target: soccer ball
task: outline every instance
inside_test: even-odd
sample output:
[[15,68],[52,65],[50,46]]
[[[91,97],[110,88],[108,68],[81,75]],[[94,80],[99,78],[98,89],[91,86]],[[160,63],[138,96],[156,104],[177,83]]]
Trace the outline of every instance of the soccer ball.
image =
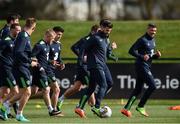
[[111,108],[107,106],[104,106],[100,108],[100,113],[102,118],[106,118],[111,117],[112,113],[112,112]]

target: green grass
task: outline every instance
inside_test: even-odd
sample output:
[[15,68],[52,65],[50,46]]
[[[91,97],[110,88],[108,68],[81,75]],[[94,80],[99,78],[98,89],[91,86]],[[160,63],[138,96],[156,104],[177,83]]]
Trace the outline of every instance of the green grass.
[[[124,107],[120,104],[122,100],[105,100],[103,101],[103,105],[109,105],[113,112],[112,117],[108,118],[99,118],[93,114],[90,110],[90,108],[87,104],[85,110],[88,118],[84,119],[80,118],[74,113],[74,109],[76,105],[78,102],[78,100],[66,100],[63,105],[62,109],[65,115],[64,117],[50,117],[48,114],[47,108],[45,106],[43,100],[35,99],[37,100],[30,100],[27,105],[25,109],[24,113],[27,118],[31,120],[31,123],[110,123],[108,124],[117,123],[179,123],[180,121],[180,111],[171,111],[167,109],[169,106],[178,105],[180,102],[179,100],[149,100],[148,105],[147,103],[146,108],[147,110],[150,115],[149,117],[144,117],[140,115],[136,110],[135,112],[135,106],[132,107],[131,111],[133,115],[132,118],[128,118],[122,115],[122,114],[118,111]],[[14,119],[10,119],[5,123],[16,123],[18,122]],[[41,108],[36,108],[35,106],[37,105],[41,105]],[[5,122],[0,120],[0,124]],[[136,101],[134,105],[138,105]],[[126,100],[123,101],[126,102]]]
[[[150,22],[154,22],[158,25],[158,30],[156,40],[157,38],[156,46],[157,44],[157,49],[161,50],[162,54],[162,58],[180,58],[180,53],[179,55],[180,49],[179,41],[180,33],[180,20],[176,21],[114,21],[113,23],[114,25],[113,30],[110,37],[111,41],[115,41],[118,45],[118,47],[114,52],[116,56],[123,58],[127,58],[131,57],[132,58],[128,53],[128,51],[131,45],[135,42],[137,38],[144,34],[146,30],[146,25]],[[53,21],[38,21],[37,23],[37,27],[35,31],[32,35],[32,40],[33,44],[43,37],[44,32],[49,28],[51,28],[54,26],[61,25],[65,30],[64,36],[63,36],[62,40],[63,48],[62,53],[62,57],[69,58],[75,58],[75,55],[71,52],[70,47],[73,44],[82,37],[88,34],[89,31],[91,26],[92,25],[96,23],[98,24],[98,22],[82,22],[84,21],[77,22],[73,22]],[[2,27],[5,22],[3,21],[4,22],[0,22],[0,27]],[[21,24],[25,23],[21,20]]]

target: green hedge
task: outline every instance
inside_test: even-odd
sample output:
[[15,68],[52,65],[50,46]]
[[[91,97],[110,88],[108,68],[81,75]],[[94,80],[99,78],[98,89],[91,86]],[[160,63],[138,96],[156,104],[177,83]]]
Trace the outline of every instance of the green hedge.
[[[118,45],[118,47],[114,52],[118,57],[125,58],[132,58],[128,53],[128,51],[133,42],[135,42],[137,38],[144,34],[146,30],[146,26],[149,22],[153,22],[157,24],[158,28],[158,30],[156,40],[157,49],[161,50],[163,59],[164,58],[180,58],[180,28],[180,21],[113,21],[114,25],[113,30],[110,37],[111,41],[115,41]],[[33,44],[40,39],[43,38],[44,32],[49,28],[53,28],[51,27],[59,25],[62,26],[65,30],[64,35],[61,42],[62,42],[63,47],[62,56],[66,58],[75,58],[75,56],[72,52],[71,53],[70,46],[82,37],[88,34],[89,31],[91,26],[92,25],[96,23],[98,24],[98,22],[73,22],[51,21],[37,21],[37,26],[35,31],[32,35],[32,44]],[[0,27],[3,27],[5,21],[1,21],[0,23]],[[21,21],[22,26],[24,22],[25,21]]]

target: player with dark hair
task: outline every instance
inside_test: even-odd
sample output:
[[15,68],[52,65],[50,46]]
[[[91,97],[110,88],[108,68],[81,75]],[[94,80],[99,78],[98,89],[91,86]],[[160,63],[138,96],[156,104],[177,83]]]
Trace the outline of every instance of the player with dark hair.
[[[113,54],[112,50],[117,48],[117,46],[115,42],[112,42],[112,44],[110,44],[109,35],[108,33],[107,38],[107,42],[106,55],[106,59],[112,60],[116,62],[118,61],[118,57],[117,57]],[[106,63],[103,68],[104,74],[106,78],[107,87],[105,91],[105,95],[107,95],[111,90],[113,85],[113,81],[111,73]],[[94,113],[95,114],[100,117],[101,117],[100,113],[99,109],[100,111],[100,106],[101,102],[99,98],[98,99],[98,94],[102,94],[100,93],[103,91],[99,90],[99,85],[97,85],[95,90],[96,102],[95,107],[94,105],[91,109]],[[109,20],[107,19],[103,19],[102,21],[101,19],[100,25],[106,25],[106,23],[109,23]]]
[[10,26],[15,23],[19,24],[19,21],[20,15],[16,14],[11,14],[7,17],[6,21],[7,23],[0,31],[0,39],[2,39],[4,37],[8,36],[10,33]]
[[37,62],[31,61],[31,49],[30,36],[33,32],[35,30],[36,24],[36,19],[34,18],[27,18],[26,21],[24,28],[18,35],[15,41],[14,52],[14,66],[13,71],[14,69],[14,75],[19,88],[19,93],[10,98],[9,100],[5,102],[4,106],[7,108],[17,101],[19,100],[19,106],[17,111],[16,118],[19,121],[25,122],[30,121],[23,116],[23,111],[26,104],[31,94],[31,90],[30,86],[31,84],[31,80],[30,75],[31,77],[30,70],[30,66],[37,66]]
[[160,51],[158,49],[156,52],[154,51],[155,47],[155,39],[154,39],[157,29],[156,25],[152,24],[147,25],[147,29],[146,33],[135,42],[130,49],[128,53],[135,57],[136,57],[135,68],[136,73],[137,77],[136,80],[136,84],[135,88],[132,93],[127,103],[121,111],[121,113],[128,117],[131,117],[132,113],[131,115],[130,109],[133,104],[141,92],[145,82],[146,84],[147,82],[148,88],[143,95],[136,109],[139,113],[147,117],[148,116],[149,116],[144,107],[148,99],[152,93],[156,88],[154,78],[151,71],[151,67],[152,59],[156,59],[160,57],[161,55]]
[[[50,51],[49,58],[51,62],[50,67],[49,75],[48,75],[50,83],[49,85],[51,89],[52,93],[51,97],[52,105],[53,109],[55,110],[57,109],[57,105],[60,92],[60,89],[56,79],[55,73],[55,69],[58,69],[63,70],[65,67],[65,65],[62,60],[61,55],[62,46],[60,41],[63,35],[64,31],[64,29],[63,28],[59,26],[55,26],[54,28],[53,26],[53,30],[55,33],[56,34],[55,37],[50,46]],[[59,109],[58,109],[59,111],[61,110]]]
[[[0,74],[1,78],[0,89],[0,104],[7,101],[8,100],[13,96],[17,94],[18,94],[19,91],[17,86],[16,83],[15,79],[13,75],[13,57],[14,41],[18,34],[21,30],[21,26],[20,25],[15,23],[16,24],[12,24],[10,28],[10,34],[2,39],[0,42],[0,65],[1,69]],[[10,108],[9,110],[8,108],[7,113],[10,116],[8,117],[13,116],[10,113]],[[7,119],[8,118],[4,115],[3,119]],[[10,93],[8,93],[8,91],[10,88]],[[0,110],[0,111],[4,111],[2,110]],[[4,97],[4,101],[3,99]]]
[[88,39],[86,43],[85,43],[80,51],[79,57],[78,60],[78,64],[79,68],[82,68],[83,63],[83,59],[85,52],[87,55],[87,67],[90,72],[90,77],[89,86],[87,90],[83,96],[82,96],[80,101],[79,104],[75,110],[75,113],[79,115],[79,116],[83,118],[86,117],[85,114],[84,110],[83,110],[86,103],[89,98],[94,91],[98,83],[99,88],[98,92],[96,95],[96,101],[95,106],[92,107],[92,111],[99,116],[99,112],[97,110],[101,109],[100,108],[101,101],[105,95],[105,94],[107,90],[107,84],[104,68],[106,66],[107,52],[107,48],[109,44],[109,42],[108,38],[110,33],[111,33],[113,25],[108,19],[104,19],[100,21],[100,31]]
[[[0,30],[0,39],[6,38],[5,37],[10,35],[10,28],[12,24],[19,24],[20,15],[15,13],[10,13],[12,14],[9,14],[6,20],[7,24]],[[17,104],[17,102],[13,104],[13,107],[16,114],[17,112],[18,102]]]
[[[58,109],[61,109],[64,99],[67,98],[72,95],[76,93],[81,90],[81,89],[83,85],[87,85],[88,87],[89,79],[89,74],[87,70],[87,66],[86,63],[87,62],[83,63],[82,68],[78,68],[77,70],[77,74],[75,76],[74,85],[65,91],[59,99],[58,104]],[[93,25],[91,28],[91,32],[86,36],[82,38],[74,44],[72,45],[71,49],[74,53],[75,55],[79,56],[79,53],[81,48],[86,41],[93,35],[98,32],[99,26],[97,25]],[[93,93],[90,98],[89,103],[90,105],[94,105],[95,104],[95,100],[94,95]],[[86,55],[85,56],[86,58]]]

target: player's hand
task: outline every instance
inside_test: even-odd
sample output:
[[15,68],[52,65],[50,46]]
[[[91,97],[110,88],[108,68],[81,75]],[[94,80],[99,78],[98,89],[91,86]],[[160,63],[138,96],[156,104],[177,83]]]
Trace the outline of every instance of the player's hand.
[[112,49],[116,49],[117,47],[117,46],[116,42],[112,42]]
[[66,69],[65,68],[65,64],[61,64],[63,63],[59,64],[56,64],[56,68],[60,70]]
[[56,60],[53,60],[52,59],[51,64],[55,66],[57,63],[57,61]]
[[33,67],[37,67],[38,66],[38,62],[33,60],[32,59],[31,66]]
[[86,54],[83,58],[83,62],[86,63],[87,61],[87,56]]
[[158,49],[155,54],[158,58],[161,57],[161,53]]
[[145,54],[143,57],[144,61],[148,61],[149,57],[150,58],[148,54]]

